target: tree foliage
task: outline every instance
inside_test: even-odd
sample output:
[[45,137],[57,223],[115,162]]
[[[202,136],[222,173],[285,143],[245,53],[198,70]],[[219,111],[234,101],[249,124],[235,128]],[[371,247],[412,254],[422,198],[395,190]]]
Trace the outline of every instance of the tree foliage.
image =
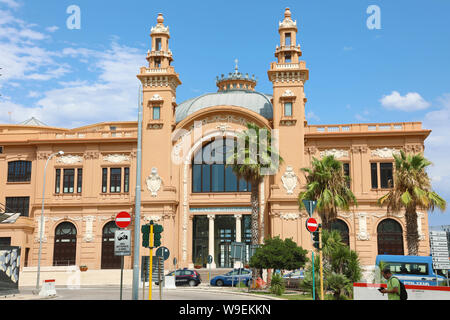
[[322,224],[327,229],[330,223],[337,218],[338,209],[348,211],[352,204],[357,205],[357,201],[349,186],[349,177],[345,176],[341,162],[335,159],[333,155],[329,155],[320,160],[313,157],[311,168],[302,168],[307,180],[306,191],[300,192],[298,200],[300,209],[304,208],[303,200],[317,200],[317,205],[316,209],[321,218]]
[[412,154],[406,155],[402,149],[399,155],[394,155],[395,166],[394,181],[392,190],[378,200],[379,206],[387,206],[387,213],[397,213],[405,209],[406,227],[406,237],[409,255],[418,255],[419,236],[417,225],[417,208],[434,211],[436,207],[442,211],[446,211],[446,201],[431,189],[431,181],[425,169],[432,164],[421,154]]
[[306,256],[308,250],[305,250],[290,239],[283,240],[278,237],[265,239],[265,242],[263,246],[257,249],[255,253],[250,260],[250,265],[252,268],[265,269],[292,270],[298,269],[304,267],[308,259]]

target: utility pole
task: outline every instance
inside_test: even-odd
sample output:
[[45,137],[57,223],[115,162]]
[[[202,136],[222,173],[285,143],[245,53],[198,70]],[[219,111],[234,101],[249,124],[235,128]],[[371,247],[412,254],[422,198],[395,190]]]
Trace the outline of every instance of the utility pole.
[[[137,157],[136,179],[135,200],[134,232],[133,264],[133,271],[132,294],[132,300],[138,300],[139,278],[139,263],[140,253],[139,255],[140,247],[140,222],[141,214],[140,216],[141,206],[141,178],[142,146],[142,94],[142,87],[140,84],[138,95],[138,134]],[[145,281],[145,275],[144,278]]]
[[319,224],[319,252],[320,258],[320,280],[321,300],[324,300],[323,280],[323,263],[322,244],[322,226],[323,225]]

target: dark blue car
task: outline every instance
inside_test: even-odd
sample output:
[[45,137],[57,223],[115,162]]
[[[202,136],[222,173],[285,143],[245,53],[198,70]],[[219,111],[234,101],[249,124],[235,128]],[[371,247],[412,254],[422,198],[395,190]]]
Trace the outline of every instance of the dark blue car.
[[220,275],[215,277],[211,279],[210,284],[213,286],[231,286],[233,283],[235,286],[241,282],[248,286],[250,279],[251,281],[252,274],[251,270],[241,268],[239,269],[235,269],[223,275]]

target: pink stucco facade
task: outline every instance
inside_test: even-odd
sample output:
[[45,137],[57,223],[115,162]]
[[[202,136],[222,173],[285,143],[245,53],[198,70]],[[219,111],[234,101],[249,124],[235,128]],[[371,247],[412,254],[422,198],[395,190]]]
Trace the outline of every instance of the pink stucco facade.
[[[307,213],[299,210],[297,199],[299,192],[305,187],[305,178],[301,169],[310,165],[312,157],[320,158],[329,154],[348,164],[352,190],[360,204],[347,212],[340,212],[338,218],[348,227],[349,246],[358,253],[363,265],[373,265],[379,250],[378,227],[383,220],[390,219],[396,221],[403,231],[403,247],[406,254],[405,220],[404,213],[388,216],[385,208],[380,208],[375,202],[389,190],[382,187],[380,163],[393,163],[393,155],[400,150],[417,153],[424,151],[424,141],[430,133],[420,122],[314,125],[306,122],[308,69],[305,62],[300,60],[301,50],[296,38],[298,27],[291,17],[290,11],[286,10],[284,18],[279,25],[280,43],[275,50],[276,62],[268,63],[268,76],[273,85],[272,95],[257,96],[257,85],[244,77],[228,77],[219,81],[216,95],[178,104],[176,92],[182,78],[171,64],[173,57],[169,48],[170,34],[162,16],[158,16],[157,25],[151,31],[152,47],[147,56],[148,65],[141,68],[137,76],[141,82],[143,95],[141,225],[152,220],[164,226],[163,245],[170,249],[171,257],[166,263],[171,265],[173,256],[177,258],[180,268],[194,265],[194,224],[198,216],[206,217],[208,233],[204,235],[205,251],[219,258],[212,234],[218,215],[233,218],[237,226],[232,232],[234,241],[242,241],[245,235],[241,231],[244,218],[250,214],[250,192],[193,192],[193,157],[202,146],[215,139],[233,138],[249,121],[278,134],[279,151],[284,161],[275,175],[266,177],[260,187],[260,221],[264,224],[263,236],[291,238],[304,248],[312,250],[310,235],[305,228]],[[22,266],[36,266],[38,261],[39,235],[40,227],[44,228],[42,266],[53,266],[55,259],[56,228],[63,222],[70,222],[76,228],[74,265],[86,265],[91,269],[101,269],[105,246],[104,227],[121,211],[127,211],[134,215],[135,200],[137,141],[137,122],[106,122],[73,129],[20,125],[0,125],[0,203],[6,204],[7,198],[29,197],[29,211],[14,224],[0,225],[0,238],[10,238],[10,244],[22,247]],[[8,182],[9,163],[15,161],[31,161],[31,175],[28,181]],[[226,103],[225,96],[240,95],[232,89],[239,91],[252,102],[265,98],[271,115],[234,103]],[[420,238],[419,255],[429,255],[427,212],[419,212],[418,224]],[[65,156],[56,156],[49,162],[45,183],[45,224],[40,226],[44,166],[49,156],[63,149]],[[74,174],[73,192],[64,192],[64,170],[73,170]],[[111,193],[112,169],[119,169],[120,188]],[[125,268],[132,268],[132,257],[125,257]],[[78,174],[82,175],[82,189],[77,193]],[[148,255],[148,249],[140,248],[140,255]],[[103,185],[103,172],[106,172],[106,186]],[[373,163],[377,169],[377,176],[373,176]],[[57,191],[57,171],[61,174]],[[214,266],[219,267],[219,261],[215,261]],[[375,189],[372,180],[377,180]]]

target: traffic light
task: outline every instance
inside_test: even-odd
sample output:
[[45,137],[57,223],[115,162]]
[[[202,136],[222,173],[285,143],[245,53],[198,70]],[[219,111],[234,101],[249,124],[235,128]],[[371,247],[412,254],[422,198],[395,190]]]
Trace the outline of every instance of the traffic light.
[[153,247],[157,247],[161,246],[161,233],[162,233],[164,229],[162,225],[155,224],[153,227],[154,238]]
[[142,237],[142,246],[146,248],[150,247],[149,246],[150,234],[150,225],[146,224],[148,225],[144,225],[141,227]]
[[320,249],[320,235],[319,228],[318,230],[312,233],[313,247],[317,249]]

